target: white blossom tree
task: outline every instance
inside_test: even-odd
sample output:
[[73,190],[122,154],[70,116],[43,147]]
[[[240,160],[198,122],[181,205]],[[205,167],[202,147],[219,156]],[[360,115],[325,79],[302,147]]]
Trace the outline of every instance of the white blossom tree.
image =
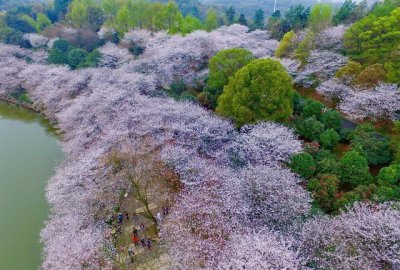
[[37,48],[46,46],[49,41],[49,38],[46,37],[35,33],[30,33],[28,34],[24,34],[23,38],[28,41],[33,48]]
[[302,232],[302,243],[299,250],[306,263],[312,264],[318,268],[327,269],[341,269],[345,270],[360,269],[397,269],[400,265],[400,230],[398,225],[400,217],[399,205],[387,203],[382,205],[362,204],[355,204],[353,208],[334,217],[318,217],[308,222]]
[[258,269],[273,270],[277,269],[290,270],[300,269],[301,262],[294,251],[290,249],[291,244],[288,240],[284,240],[275,233],[265,231],[254,233],[238,234],[228,241],[224,249],[219,262],[215,269],[224,270]]
[[383,119],[400,120],[400,91],[396,85],[390,84],[380,84],[371,90],[359,91],[354,91],[344,99],[339,108],[350,117],[354,119],[363,119],[367,118],[374,119]]

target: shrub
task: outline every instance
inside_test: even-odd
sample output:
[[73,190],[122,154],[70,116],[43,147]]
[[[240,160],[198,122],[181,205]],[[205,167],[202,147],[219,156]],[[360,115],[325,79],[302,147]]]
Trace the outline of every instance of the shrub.
[[330,149],[334,148],[338,143],[340,141],[340,137],[338,133],[335,130],[331,129],[326,129],[320,136],[320,137],[319,141],[323,147]]
[[400,188],[395,186],[379,186],[376,192],[376,198],[379,202],[383,202],[391,200],[399,200],[400,198]]
[[86,67],[97,67],[99,62],[100,62],[101,57],[101,53],[97,50],[92,51],[94,52],[89,53],[89,55],[87,56],[85,64],[86,64]]
[[342,142],[347,142],[351,141],[351,140],[354,136],[354,130],[350,128],[345,128],[340,130],[340,137]]
[[298,174],[302,177],[306,179],[311,178],[309,177],[313,176],[316,171],[316,165],[312,156],[308,153],[300,153],[293,156],[289,165],[292,171]]
[[47,61],[49,64],[53,64],[64,65],[68,64],[68,60],[67,59],[66,54],[58,49],[55,49],[51,50],[48,56]]
[[280,42],[278,47],[275,53],[275,56],[279,58],[286,56],[290,51],[291,44],[293,39],[295,36],[294,31],[290,31],[285,34]]
[[381,169],[377,178],[380,185],[396,185],[400,184],[400,164],[395,164]]
[[349,184],[354,187],[365,184],[369,184],[373,179],[372,175],[370,174],[368,164],[366,159],[356,151],[349,151],[340,159],[339,164],[339,176],[342,183]]
[[340,114],[335,110],[327,110],[326,112],[322,113],[321,118],[320,116],[321,121],[325,126],[326,128],[330,128],[336,130],[334,131],[339,131],[341,126],[341,122],[342,120]]
[[399,85],[400,85],[400,63],[399,61],[395,61],[393,62],[389,62],[385,63],[384,67],[386,71],[386,79],[388,82],[395,83]]
[[298,47],[295,52],[295,57],[303,63],[301,64],[306,64],[307,60],[306,62],[307,59],[310,55],[310,51],[314,49],[315,45],[314,44],[315,35],[314,32],[310,31],[308,31],[306,36],[305,37],[300,43]]
[[292,114],[293,107],[292,100],[293,91],[292,80],[290,76],[282,65],[278,61],[271,59],[260,59],[252,62],[238,71],[229,81],[218,101],[218,106],[216,110],[219,114],[233,119],[239,127],[248,123],[254,123],[263,120],[283,121],[288,119]]
[[302,113],[305,103],[305,101],[297,91],[294,91],[293,96],[293,109],[295,114],[300,115]]
[[303,109],[303,117],[305,118],[313,116],[315,116],[319,119],[322,114],[322,110],[323,110],[325,106],[321,103],[317,101],[311,100],[307,100]]
[[26,48],[30,46],[28,41],[23,38],[23,34],[19,31],[7,27],[7,28],[0,29],[0,41],[6,44],[18,45]]
[[320,135],[325,129],[325,128],[324,124],[323,124],[317,120],[316,116],[313,116],[305,119],[299,118],[295,123],[297,132],[298,132],[300,136],[304,137],[304,138],[312,141],[314,140],[318,140],[320,136]]
[[361,126],[357,128],[353,137],[351,140],[351,145],[352,149],[358,152],[364,156],[367,160],[369,165],[375,165],[388,164],[391,160],[390,141],[372,130],[364,128],[369,128],[367,127]]
[[182,81],[175,81],[170,85],[170,89],[168,91],[169,96],[173,97],[174,99],[178,99],[181,95],[183,93],[188,90],[187,85]]
[[323,174],[337,174],[338,172],[339,164],[337,159],[335,155],[333,154],[328,150],[322,149],[315,156],[316,163],[317,165],[317,169],[318,173]]
[[354,80],[354,84],[357,85],[364,87],[368,87],[370,88],[380,84],[378,83],[384,81],[386,76],[386,72],[382,64],[374,64],[366,68],[360,73],[358,75]]
[[78,67],[81,64],[85,62],[88,55],[88,52],[84,50],[80,49],[74,49],[70,51],[67,56],[68,63],[73,69]]
[[336,198],[338,191],[339,181],[336,175],[323,174],[318,176],[319,177],[311,179],[308,183],[307,188],[313,195],[314,200],[317,202],[321,209],[329,213],[337,210],[337,206],[335,204]]
[[346,80],[351,81],[360,73],[362,69],[362,65],[359,63],[355,61],[349,60],[345,66],[339,69],[336,73],[336,77],[342,79]]
[[56,49],[64,53],[68,53],[71,48],[72,50],[72,45],[67,41],[63,39],[59,39],[55,41],[54,42],[52,48],[52,49]]
[[360,201],[364,201],[373,199],[374,195],[377,191],[377,187],[373,184],[368,184],[370,185],[362,185],[357,187],[353,190],[349,192],[343,193],[342,197],[338,198],[336,202],[336,206],[338,209],[341,208],[350,206],[354,204],[355,202]]

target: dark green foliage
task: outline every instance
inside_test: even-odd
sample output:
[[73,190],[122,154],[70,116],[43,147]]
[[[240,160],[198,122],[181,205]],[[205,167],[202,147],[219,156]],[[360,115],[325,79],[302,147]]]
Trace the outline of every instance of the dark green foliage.
[[262,9],[258,9],[255,14],[254,19],[253,29],[259,29],[263,30],[265,27],[265,20],[264,11]]
[[354,136],[354,130],[349,128],[345,128],[340,130],[340,137],[342,142],[347,142],[351,141],[351,140]]
[[303,109],[303,117],[306,118],[313,116],[316,116],[319,120],[323,110],[325,108],[324,104],[321,103],[317,101],[311,100],[307,100]]
[[377,178],[379,186],[377,193],[377,197],[379,201],[396,200],[400,200],[400,164],[396,164],[383,168],[382,168]]
[[347,23],[353,22],[357,19],[356,12],[356,3],[351,0],[346,0],[338,11],[333,17],[332,22],[334,25],[338,25],[342,23],[348,24]]
[[296,30],[302,29],[306,27],[310,13],[310,9],[308,6],[307,8],[302,5],[303,4],[299,4],[295,6],[291,6],[287,12],[285,14],[285,19],[287,22],[291,30],[293,29]]
[[306,8],[300,4],[296,6],[291,6],[285,14],[284,18],[281,18],[281,14],[279,10],[278,10],[270,17],[268,21],[267,28],[271,33],[272,37],[279,40],[284,36],[284,34],[292,30],[299,30],[305,28],[307,24],[310,13],[310,8]]
[[328,110],[324,112],[323,112],[320,118],[320,121],[324,124],[326,128],[330,128],[336,130],[334,131],[339,131],[341,126],[341,122],[342,120],[340,114],[335,110]]
[[348,206],[350,206],[354,203],[358,201],[364,201],[374,199],[374,195],[377,191],[377,187],[373,184],[368,184],[370,185],[362,185],[357,187],[353,190],[345,193],[336,201],[336,207],[338,208],[342,208]]
[[20,15],[8,14],[6,16],[6,22],[7,26],[23,33],[31,33],[36,32],[36,29],[26,21],[22,19]]
[[47,61],[49,64],[66,65],[68,64],[68,59],[67,61],[66,53],[63,52],[58,49],[52,49],[49,54],[47,60]]
[[78,67],[78,66],[86,61],[86,57],[88,56],[88,52],[84,50],[80,49],[74,49],[70,51],[67,56],[68,63],[73,69]]
[[6,44],[18,45],[22,47],[28,48],[29,47],[29,43],[23,39],[23,34],[19,31],[6,27],[8,28],[4,28],[0,29],[0,41]]
[[99,51],[95,50],[93,52],[89,53],[87,57],[86,58],[85,62],[79,64],[77,68],[84,68],[97,67],[99,62],[101,58],[101,54]]
[[177,99],[181,96],[181,94],[188,90],[187,85],[182,81],[175,81],[177,82],[173,82],[170,86],[170,88],[168,92],[169,95],[174,98]]
[[18,89],[14,91],[11,95],[14,98],[18,101],[22,103],[32,104],[32,101],[29,96],[26,90],[22,88],[18,88]]
[[400,121],[395,121],[394,123],[393,134],[391,137],[391,148],[393,155],[393,162],[396,163],[400,163]]
[[144,48],[142,46],[135,44],[134,44],[130,46],[128,50],[129,50],[129,52],[136,56],[137,56],[141,55],[144,51]]
[[68,41],[61,39],[54,41],[52,49],[56,49],[64,53],[68,53],[72,46]]
[[62,16],[67,12],[68,7],[69,3],[73,0],[54,0],[54,9],[57,15]]
[[299,115],[302,113],[305,103],[305,101],[297,91],[294,91],[293,98],[293,104],[294,114]]
[[292,100],[293,90],[292,79],[283,66],[278,61],[271,59],[259,59],[252,62],[238,71],[229,81],[220,97],[218,99],[218,104],[216,111],[221,115],[233,119],[239,128],[245,124],[271,120],[276,121],[286,121],[292,114],[293,109]]
[[337,210],[337,206],[335,204],[337,194],[339,185],[339,180],[335,175],[323,174],[315,178],[311,179],[308,183],[307,188],[313,195],[314,199],[318,204],[325,212],[329,213],[333,212]]
[[185,101],[189,101],[195,103],[197,102],[197,98],[195,94],[191,92],[187,91],[186,91],[182,93],[180,97],[180,100]]
[[326,129],[320,136],[319,141],[324,148],[331,149],[335,147],[338,143],[340,141],[340,137],[338,133],[333,129]]
[[301,118],[297,119],[295,123],[297,131],[298,131],[299,135],[309,140],[318,140],[320,136],[325,129],[325,128],[324,124],[323,124],[317,120],[316,116],[312,116],[305,119]]
[[338,161],[336,157],[331,151],[324,149],[321,150],[314,155],[317,166],[317,172],[320,174],[337,174],[338,172],[339,165]]
[[379,184],[382,185],[400,185],[400,164],[395,164],[381,169],[377,178]]
[[235,23],[236,10],[235,12],[235,10],[231,5],[226,12],[226,16],[228,25],[231,25]]
[[218,98],[221,94],[224,86],[228,84],[229,80],[237,71],[251,62],[255,58],[251,52],[244,49],[234,48],[230,49],[222,50],[212,57],[209,63],[209,77],[207,82],[207,86],[205,90],[208,94],[211,101],[211,107],[214,108],[216,107]]
[[376,192],[376,198],[379,202],[383,202],[393,200],[400,200],[400,188],[397,186],[379,186]]
[[371,126],[360,125],[355,131],[353,138],[351,140],[351,145],[352,149],[358,152],[362,155],[367,159],[369,165],[378,165],[387,164],[391,161],[390,142],[388,139],[376,133]]
[[301,153],[293,156],[289,165],[292,171],[298,174],[302,177],[306,179],[311,178],[309,177],[313,176],[316,171],[316,165],[312,156],[308,153]]
[[247,19],[246,19],[244,14],[240,14],[239,19],[238,17],[237,23],[243,25],[247,26],[248,24],[248,23]]
[[341,183],[348,184],[354,187],[361,185],[369,184],[373,179],[372,175],[370,174],[368,164],[366,159],[356,151],[350,151],[345,154],[343,158],[340,159],[339,172],[339,176]]

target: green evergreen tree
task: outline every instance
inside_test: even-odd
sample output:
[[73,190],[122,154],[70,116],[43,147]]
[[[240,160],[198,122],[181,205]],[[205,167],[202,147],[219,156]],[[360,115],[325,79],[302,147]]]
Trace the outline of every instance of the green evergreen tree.
[[369,171],[368,163],[366,159],[356,151],[350,151],[345,154],[345,156],[340,159],[339,164],[339,175],[341,183],[349,184],[354,187],[371,183],[373,178]]
[[285,121],[292,115],[293,107],[292,99],[293,91],[292,79],[283,66],[278,61],[271,59],[259,59],[252,62],[238,71],[229,81],[228,85],[226,85],[222,94],[219,98],[216,110],[220,115],[233,119],[239,127],[249,123],[255,123],[259,121]]
[[248,25],[248,23],[247,19],[246,19],[244,14],[240,14],[240,15],[237,22],[239,24],[246,26]]
[[236,12],[234,8],[231,5],[226,12],[226,16],[228,25],[231,25],[235,23]]
[[257,10],[254,17],[254,21],[253,28],[255,29],[259,29],[263,30],[265,27],[265,18],[264,11],[262,9],[258,9],[260,10]]

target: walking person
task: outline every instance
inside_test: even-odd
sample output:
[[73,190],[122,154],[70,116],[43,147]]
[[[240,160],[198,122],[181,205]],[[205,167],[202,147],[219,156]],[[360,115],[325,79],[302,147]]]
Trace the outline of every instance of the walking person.
[[118,223],[121,224],[123,221],[123,214],[122,213],[118,213],[118,217],[117,215],[118,219]]
[[162,216],[160,212],[158,212],[156,216],[157,220],[157,221],[161,223],[162,221]]
[[147,247],[150,251],[152,247],[152,243],[150,239],[147,239]]
[[137,235],[133,235],[132,237],[132,241],[136,247],[137,245],[138,247],[139,243],[140,240]]
[[143,248],[145,248],[147,244],[146,238],[142,238],[144,239],[141,239],[141,243]]

